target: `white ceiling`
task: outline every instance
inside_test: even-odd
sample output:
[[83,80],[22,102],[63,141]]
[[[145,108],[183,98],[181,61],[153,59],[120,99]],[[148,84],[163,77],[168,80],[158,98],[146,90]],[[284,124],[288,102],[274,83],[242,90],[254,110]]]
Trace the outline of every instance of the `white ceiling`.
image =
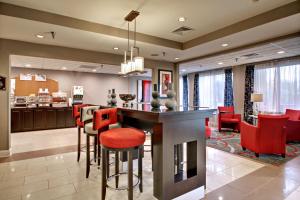
[[[121,71],[120,66],[103,64],[92,63],[84,62],[72,61],[56,59],[52,59],[35,57],[23,56],[15,55],[11,55],[10,59],[11,61],[11,67],[31,68],[36,69],[46,69],[55,70],[70,71],[74,71],[92,73],[116,74],[117,74]],[[150,69],[144,69],[148,72],[137,76],[149,77],[152,77],[152,70]],[[95,70],[97,71],[92,71]]]
[[[181,64],[180,67],[180,74],[184,74],[202,71],[220,68],[231,66],[235,66],[250,63],[252,63],[269,60],[295,56],[300,54],[300,37],[295,37],[297,38],[287,39],[283,41],[270,43],[256,47],[250,48],[236,52],[224,54],[203,59],[201,59]],[[244,55],[251,54],[254,53],[259,54],[256,56],[248,58],[244,57]],[[278,54],[279,51],[283,51],[286,52],[282,54]],[[217,63],[221,62],[224,64],[220,65]]]
[[[137,10],[141,13],[137,20],[137,31],[143,33],[177,41],[184,42],[194,38],[211,32],[243,20],[265,12],[289,3],[296,0],[262,0],[255,2],[252,0],[221,0],[191,0],[187,1],[179,0],[138,0],[90,0],[86,1],[80,0],[51,0],[46,1],[36,0],[0,0],[0,1],[49,12],[63,15],[98,23],[120,28],[127,29],[126,23],[124,21],[124,17],[132,10]],[[195,30],[185,35],[181,36],[171,33],[175,29],[183,25],[189,26],[195,29]],[[185,16],[188,20],[184,23],[177,22],[180,16]]]

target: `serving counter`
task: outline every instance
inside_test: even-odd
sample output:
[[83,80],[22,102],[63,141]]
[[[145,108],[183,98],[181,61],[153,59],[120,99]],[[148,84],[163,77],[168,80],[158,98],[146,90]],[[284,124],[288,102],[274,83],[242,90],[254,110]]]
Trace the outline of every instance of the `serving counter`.
[[32,108],[22,107],[15,107],[11,109],[11,133],[18,132],[41,130],[53,129],[64,128],[75,127],[75,122],[72,116],[72,107],[36,107]]

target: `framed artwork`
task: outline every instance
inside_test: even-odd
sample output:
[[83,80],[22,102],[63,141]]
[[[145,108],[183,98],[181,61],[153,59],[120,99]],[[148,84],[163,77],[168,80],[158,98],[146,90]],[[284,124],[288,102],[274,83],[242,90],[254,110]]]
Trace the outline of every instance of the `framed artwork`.
[[32,80],[32,74],[26,74],[20,73],[20,80],[22,80],[27,81]]
[[173,83],[173,72],[168,70],[158,70],[158,79],[159,93],[161,98],[165,98],[167,97],[168,85],[171,83]]
[[0,76],[0,90],[1,90],[5,91],[6,89],[6,77]]
[[35,81],[46,81],[46,75],[39,74],[35,74]]

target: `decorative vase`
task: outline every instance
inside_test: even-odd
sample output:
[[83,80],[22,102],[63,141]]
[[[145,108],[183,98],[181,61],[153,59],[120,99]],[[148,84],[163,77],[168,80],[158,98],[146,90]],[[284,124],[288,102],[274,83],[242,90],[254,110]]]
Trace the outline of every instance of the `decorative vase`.
[[111,94],[111,90],[108,90],[108,92],[107,99],[108,97],[107,101],[107,105],[110,106],[111,104],[111,99],[112,101]]
[[115,107],[117,105],[117,101],[116,96],[117,96],[115,92],[115,89],[112,89],[111,100],[111,106]]
[[151,102],[151,105],[153,109],[159,109],[161,105],[160,103],[159,96],[159,92],[157,90],[157,84],[154,84],[154,89],[152,93],[152,96],[153,98]]
[[173,87],[172,84],[170,84],[168,85],[167,98],[168,98],[165,103],[165,105],[169,110],[173,110],[176,106],[177,103],[176,102],[175,98],[176,94],[174,90],[173,91]]

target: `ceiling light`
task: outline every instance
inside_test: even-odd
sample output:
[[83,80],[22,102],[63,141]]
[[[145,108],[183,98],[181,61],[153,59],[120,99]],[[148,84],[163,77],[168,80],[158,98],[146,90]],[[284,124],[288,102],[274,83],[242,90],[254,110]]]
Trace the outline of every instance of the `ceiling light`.
[[218,62],[219,65],[223,65],[223,62]]
[[25,67],[31,67],[31,64],[25,64]]
[[224,43],[220,46],[225,47],[229,46],[228,45],[227,43]]
[[44,35],[38,34],[37,33],[36,37],[41,39],[44,38]]
[[180,22],[185,22],[186,21],[185,17],[179,17],[178,20]]
[[185,69],[180,70],[183,72],[184,72],[187,70]]
[[175,56],[175,60],[178,60],[180,58],[176,57]]
[[67,68],[66,67],[62,67],[62,70],[66,70]]
[[94,69],[91,71],[95,72],[98,70]]
[[116,50],[120,49],[117,47],[112,48],[115,50]]
[[276,53],[281,54],[285,53],[285,51],[279,51]]

